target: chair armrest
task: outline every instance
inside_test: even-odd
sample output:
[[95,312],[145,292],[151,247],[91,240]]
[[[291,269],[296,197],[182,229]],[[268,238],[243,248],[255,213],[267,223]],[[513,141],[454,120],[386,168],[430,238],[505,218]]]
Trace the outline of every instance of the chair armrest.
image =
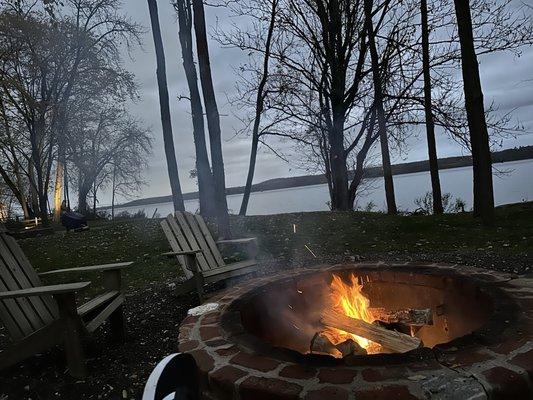
[[219,244],[246,244],[257,241],[257,238],[255,237],[251,237],[249,238],[229,239],[220,240],[215,243]]
[[120,263],[115,263],[100,265],[72,268],[61,269],[39,273],[39,277],[40,276],[63,273],[66,272],[86,272],[99,271],[116,270],[125,268],[134,263],[132,262],[122,262]]
[[161,252],[161,256],[166,256],[168,257],[180,255],[195,255],[195,254],[203,252],[203,250],[199,249],[195,250],[183,251],[174,252],[174,251],[162,253]]
[[0,292],[0,300],[11,299],[25,297],[48,295],[52,295],[70,293],[79,291],[85,288],[91,284],[90,282],[77,282],[79,283],[59,284],[60,285],[41,286],[32,288],[10,291]]

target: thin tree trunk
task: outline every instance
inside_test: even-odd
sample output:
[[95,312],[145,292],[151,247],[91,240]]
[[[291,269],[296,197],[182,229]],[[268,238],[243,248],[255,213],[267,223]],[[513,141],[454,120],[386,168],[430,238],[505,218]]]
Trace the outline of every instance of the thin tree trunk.
[[111,212],[111,219],[114,220],[115,208],[115,201],[116,181],[116,165],[114,165],[113,169],[112,188],[112,193]]
[[164,143],[168,172],[172,194],[174,211],[183,211],[185,210],[179,177],[178,169],[175,152],[169,105],[169,99],[166,73],[165,58],[158,16],[157,4],[156,0],[148,0],[148,3],[154,43],[156,54],[157,70],[156,70],[159,92],[160,109],[162,125]]
[[397,210],[395,198],[394,187],[390,158],[387,133],[386,120],[383,102],[382,83],[379,68],[379,58],[375,41],[374,30],[372,20],[372,16],[373,0],[364,0],[365,16],[365,23],[368,36],[368,41],[371,57],[374,91],[374,102],[376,109],[381,150],[387,207],[388,214],[393,215],[397,214]]
[[239,215],[243,216],[246,215],[254,176],[260,134],[259,131],[262,113],[264,109],[264,105],[265,95],[264,91],[268,79],[269,71],[269,64],[271,45],[275,24],[278,0],[272,0],[269,26],[265,46],[265,51],[263,61],[263,65],[262,76],[257,90],[255,116],[252,133],[252,143],[248,173]]
[[205,14],[202,0],[192,0],[194,19],[194,25],[196,37],[196,44],[198,55],[200,77],[207,118],[210,142],[211,157],[214,183],[215,198],[217,205],[217,215],[219,235],[224,238],[230,238],[229,218],[225,188],[225,178],[221,138],[220,119],[213,86],[205,21]]
[[238,215],[244,216],[246,215],[250,196],[252,187],[255,170],[257,155],[259,140],[259,136],[255,132],[255,125],[260,123],[257,119],[254,122],[254,133],[252,133],[252,140],[247,178],[244,190],[243,197],[240,210]]
[[470,4],[470,0],[454,0],[461,48],[463,81],[467,114],[472,152],[474,183],[474,216],[482,218],[484,224],[491,225],[494,221],[494,201],[491,157],[489,139],[484,106],[484,102],[477,56],[475,51]]
[[196,68],[194,63],[192,33],[192,16],[190,0],[178,0],[175,4],[175,8],[178,14],[179,34],[184,68],[189,90],[196,158],[196,167],[199,193],[200,213],[205,216],[216,216],[216,210],[213,177],[207,151],[203,111],[199,89]]
[[96,178],[94,183],[93,181],[93,218],[96,218],[97,212],[96,213],[97,201],[97,191]]
[[64,179],[64,166],[62,162],[58,160],[56,167],[56,173],[54,189],[54,221],[58,222],[60,220],[61,212],[62,193],[63,189]]
[[422,43],[424,83],[424,102],[425,112],[429,162],[433,200],[433,213],[437,215],[443,214],[442,196],[440,183],[438,161],[435,136],[435,127],[432,109],[432,95],[430,57],[429,38],[428,13],[428,9],[427,0],[421,0]]
[[69,210],[70,208],[70,203],[69,190],[68,173],[67,164],[65,161],[64,166],[64,198],[66,201],[66,203]]

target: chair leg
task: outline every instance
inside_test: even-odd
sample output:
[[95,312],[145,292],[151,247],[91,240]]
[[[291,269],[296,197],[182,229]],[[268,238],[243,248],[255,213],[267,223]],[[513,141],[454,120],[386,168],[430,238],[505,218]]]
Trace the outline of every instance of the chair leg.
[[85,377],[87,373],[83,350],[81,340],[82,333],[79,328],[79,318],[77,311],[74,293],[55,294],[58,305],[60,317],[63,321],[64,325],[64,345],[67,364],[70,374],[75,377]]
[[200,303],[203,303],[203,291],[204,281],[203,276],[199,270],[197,260],[195,254],[186,254],[185,257],[186,268],[192,271],[194,280]]
[[124,342],[126,338],[126,333],[124,321],[123,310],[123,306],[121,305],[110,315],[109,320],[111,331],[112,340],[118,342]]

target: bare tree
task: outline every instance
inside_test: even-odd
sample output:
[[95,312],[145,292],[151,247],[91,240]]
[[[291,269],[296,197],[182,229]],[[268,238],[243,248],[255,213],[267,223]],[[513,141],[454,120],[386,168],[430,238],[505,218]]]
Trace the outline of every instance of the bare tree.
[[267,82],[269,78],[269,69],[271,50],[278,9],[279,0],[270,0],[270,11],[268,17],[268,25],[266,33],[266,39],[264,44],[264,48],[262,64],[262,68],[259,74],[259,80],[256,91],[255,102],[255,110],[251,135],[252,139],[248,172],[241,205],[239,215],[246,215],[254,176],[258,149],[261,133],[260,128],[262,115],[265,107],[265,101],[268,94],[267,90]]
[[[142,168],[144,158],[150,153],[152,140],[148,130],[143,127],[138,120],[133,118],[123,109],[103,104],[94,104],[86,108],[83,115],[78,115],[78,119],[70,124],[74,140],[69,141],[68,158],[77,171],[78,199],[78,210],[84,214],[88,211],[87,202],[88,195],[92,190],[94,202],[97,191],[112,179],[113,168],[117,167],[126,171],[127,166],[137,165]],[[133,175],[138,172],[133,170]]]
[[194,61],[193,51],[192,28],[192,13],[190,0],[179,0],[173,3],[178,16],[179,32],[179,37],[183,61],[183,65],[189,89],[189,97],[191,109],[196,159],[196,169],[198,182],[200,209],[200,214],[208,216],[215,216],[216,214],[214,187],[213,177],[207,151],[204,122],[203,109],[198,84],[196,68]]
[[185,209],[181,188],[177,163],[174,145],[170,113],[168,89],[166,75],[166,71],[164,50],[162,41],[156,0],[148,0],[149,9],[154,43],[156,54],[157,69],[156,73],[158,82],[160,107],[163,135],[165,152],[168,172],[172,195],[173,205],[175,211],[184,211]]
[[485,224],[492,224],[494,220],[494,200],[492,176],[492,164],[488,131],[483,100],[483,95],[476,52],[474,42],[472,20],[469,0],[454,0],[461,48],[462,70],[467,115],[470,134],[470,142],[472,150],[474,185],[474,215],[482,218]]
[[206,29],[205,16],[203,0],[192,0],[193,16],[201,84],[206,113],[209,134],[215,199],[219,234],[222,237],[230,237],[230,230],[226,194],[224,166],[221,139],[220,119],[214,90],[210,65],[208,43]]
[[430,48],[429,41],[430,37],[428,18],[428,7],[427,0],[421,0],[420,4],[421,10],[420,10],[422,30],[421,29],[422,41],[422,49],[424,80],[424,104],[426,124],[426,130],[428,146],[428,153],[432,188],[433,202],[433,213],[438,215],[444,213],[440,183],[437,151],[436,147],[435,128],[432,106],[431,69]]

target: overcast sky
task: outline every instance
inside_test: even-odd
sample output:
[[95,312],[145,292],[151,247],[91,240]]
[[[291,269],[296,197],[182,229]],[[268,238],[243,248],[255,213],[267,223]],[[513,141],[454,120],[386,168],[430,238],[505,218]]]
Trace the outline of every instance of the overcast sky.
[[[170,191],[163,147],[156,76],[155,56],[151,34],[147,2],[142,0],[124,0],[124,12],[146,28],[143,47],[134,51],[132,60],[126,60],[126,68],[135,74],[140,85],[141,101],[130,106],[132,113],[141,118],[153,131],[154,147],[145,176],[149,185],[142,190],[138,197],[169,195]],[[533,65],[533,48],[524,49],[522,57],[516,58],[510,54],[498,54],[481,58],[481,72],[486,104],[495,103],[502,113],[515,109],[514,114],[526,127],[529,132],[516,139],[509,139],[504,142],[504,148],[533,144]],[[178,101],[178,95],[189,95],[181,60],[175,12],[169,0],[158,0],[160,22],[164,41],[174,138],[183,192],[196,191],[196,183],[189,178],[189,171],[194,168],[194,149],[189,104],[186,100]],[[239,127],[239,121],[232,115],[231,108],[226,99],[233,92],[235,78],[232,67],[238,65],[246,56],[236,49],[221,48],[215,41],[210,40],[210,53],[213,76],[221,118],[224,157],[227,187],[244,185],[248,165],[249,147],[249,137],[234,137],[235,129]],[[259,182],[267,179],[305,174],[305,172],[279,159],[264,149],[259,154],[254,182]],[[409,154],[395,157],[394,162],[422,160],[428,158],[423,136],[418,140],[414,137],[409,144]],[[439,157],[464,154],[459,145],[442,135],[438,140]],[[206,8],[208,30],[217,24],[228,24],[228,19],[223,10],[218,8]],[[107,204],[110,199],[102,198],[101,204]],[[533,5],[533,0],[524,1]]]

